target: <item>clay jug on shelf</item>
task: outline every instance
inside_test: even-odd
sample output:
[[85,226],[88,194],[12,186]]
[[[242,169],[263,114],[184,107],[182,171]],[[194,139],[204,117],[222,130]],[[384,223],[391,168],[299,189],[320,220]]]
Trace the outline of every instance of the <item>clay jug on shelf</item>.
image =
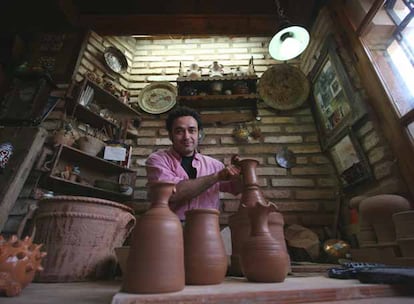
[[184,229],[184,244],[185,266],[185,272],[186,284],[191,285],[202,285],[219,284],[224,280],[227,269],[227,258],[223,241],[220,233],[219,224],[219,211],[215,209],[194,209],[186,211],[186,221]]
[[184,254],[183,243],[183,234],[181,222],[175,214],[169,209],[168,202],[170,197],[175,190],[175,184],[168,182],[154,182],[149,184],[148,183],[151,205],[150,209],[137,221],[137,225],[133,231],[130,250],[127,262],[127,270],[124,277],[122,291],[130,293],[158,293],[179,291],[183,289],[185,285]]
[[268,225],[268,216],[271,211],[276,211],[275,206],[270,203],[267,207],[257,203],[256,207],[247,208],[247,210],[251,226],[251,230],[250,235],[246,241],[244,241],[241,247],[240,260],[242,271],[245,276],[249,281],[256,282],[283,282],[287,275],[289,268],[289,257],[280,242],[275,240],[270,233]]

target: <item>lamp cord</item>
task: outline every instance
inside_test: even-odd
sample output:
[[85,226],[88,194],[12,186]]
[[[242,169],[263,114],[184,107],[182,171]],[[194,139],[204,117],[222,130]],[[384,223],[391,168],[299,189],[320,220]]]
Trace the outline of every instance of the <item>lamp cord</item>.
[[280,2],[277,0],[275,0],[276,7],[278,16],[281,18],[285,19],[287,17],[284,14],[284,12],[282,8],[280,6]]

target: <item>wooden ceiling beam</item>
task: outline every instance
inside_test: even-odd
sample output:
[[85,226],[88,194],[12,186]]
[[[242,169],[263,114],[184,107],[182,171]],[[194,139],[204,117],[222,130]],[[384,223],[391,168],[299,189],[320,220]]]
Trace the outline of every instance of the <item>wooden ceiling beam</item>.
[[205,35],[242,35],[269,36],[274,35],[277,25],[277,20],[274,15],[191,15],[187,14],[181,15],[143,15],[139,14],[135,15],[102,15],[80,14],[77,20],[77,26],[89,28],[103,35]]

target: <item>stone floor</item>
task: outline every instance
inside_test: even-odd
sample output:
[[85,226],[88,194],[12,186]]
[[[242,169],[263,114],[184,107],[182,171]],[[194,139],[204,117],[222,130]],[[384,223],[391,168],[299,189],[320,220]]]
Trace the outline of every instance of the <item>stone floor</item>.
[[184,290],[175,293],[144,295],[127,294],[119,292],[122,281],[83,282],[77,283],[32,283],[24,289],[19,296],[11,298],[0,297],[1,304],[111,304],[166,303],[170,304],[177,303],[241,303],[246,304],[255,303],[337,303],[341,304],[356,303],[366,304],[370,303],[381,304],[397,304],[414,303],[414,297],[402,296],[401,290],[390,285],[368,284],[362,284],[355,280],[341,280],[331,279],[321,276],[308,276],[304,277],[289,277],[282,283],[249,283],[243,278],[228,277],[222,284],[205,286],[186,286]]

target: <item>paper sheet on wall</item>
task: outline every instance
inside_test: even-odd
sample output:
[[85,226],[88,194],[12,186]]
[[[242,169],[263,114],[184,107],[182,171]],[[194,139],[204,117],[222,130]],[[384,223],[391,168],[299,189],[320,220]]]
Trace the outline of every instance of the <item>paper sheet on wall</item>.
[[104,152],[104,159],[108,160],[119,161],[124,161],[126,157],[126,148],[122,147],[116,147],[106,146]]

